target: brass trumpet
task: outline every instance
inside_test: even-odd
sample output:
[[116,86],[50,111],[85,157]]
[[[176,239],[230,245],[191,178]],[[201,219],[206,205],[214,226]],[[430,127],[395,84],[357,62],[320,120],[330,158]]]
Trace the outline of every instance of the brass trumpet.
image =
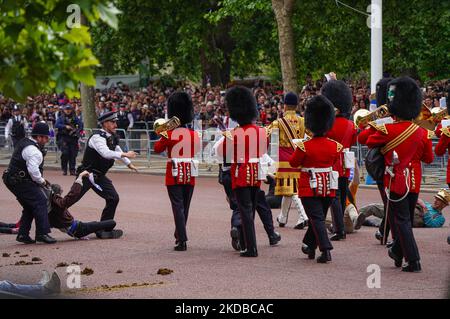
[[355,125],[359,127],[361,125],[365,128],[369,123],[378,119],[390,116],[390,114],[386,105],[383,105],[371,112],[365,109],[361,109],[354,113],[354,121]]
[[168,120],[164,119],[158,119],[154,122],[153,127],[154,132],[159,135],[164,136],[162,137],[168,138],[168,136],[167,131],[172,130],[180,126],[181,123],[178,117],[174,116]]
[[431,117],[433,121],[437,124],[443,120],[448,116],[448,112],[447,108],[443,109],[442,109],[439,107],[435,107],[431,109],[432,116]]

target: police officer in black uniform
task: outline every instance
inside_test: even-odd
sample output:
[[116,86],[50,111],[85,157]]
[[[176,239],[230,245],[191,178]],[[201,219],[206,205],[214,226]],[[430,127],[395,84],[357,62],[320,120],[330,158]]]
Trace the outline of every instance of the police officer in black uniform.
[[124,133],[125,132],[132,128],[134,124],[134,119],[132,114],[126,110],[126,105],[124,104],[120,104],[119,109],[119,111],[117,115],[118,120],[117,121],[117,128],[124,131],[118,131],[118,134],[121,139],[125,139],[126,137]]
[[26,135],[25,129],[28,125],[27,120],[20,113],[20,107],[17,103],[13,109],[13,116],[9,119],[5,129],[5,139],[8,139],[11,135],[12,144],[14,148],[22,138],[23,139]]
[[[93,173],[95,185],[88,180],[84,181],[80,199],[91,188],[101,197],[106,200],[106,205],[102,213],[101,221],[110,220],[114,219],[116,209],[119,202],[119,196],[114,187],[110,179],[106,175],[109,170],[114,164],[115,160],[120,160],[132,170],[136,172],[138,171],[128,158],[136,158],[136,153],[131,151],[127,152],[123,152],[119,145],[119,139],[116,134],[117,124],[117,112],[108,112],[99,117],[98,120],[102,127],[100,131],[93,134],[88,140],[82,163],[77,170],[78,175],[85,170]],[[97,237],[102,239],[117,238],[122,235],[122,230],[105,229],[107,230],[96,233]]]
[[73,108],[70,104],[67,104],[64,109],[64,113],[59,117],[55,125],[58,130],[58,139],[60,147],[61,153],[61,166],[63,173],[63,175],[67,175],[67,168],[69,165],[70,175],[74,176],[76,167],[76,158],[78,154],[79,145],[78,144],[80,136],[80,132],[83,128],[83,124],[81,120],[75,115]]
[[[23,209],[17,241],[27,244],[35,243],[36,241],[51,244],[57,241],[49,235],[50,229],[47,207],[47,198],[43,188],[49,186],[49,183],[42,177],[45,152],[44,146],[48,142],[50,134],[48,125],[39,121],[34,127],[31,133],[31,138],[24,138],[17,143],[7,170],[3,174],[3,181],[6,186],[16,197]],[[34,241],[29,234],[33,219],[35,219],[36,227],[36,237]]]

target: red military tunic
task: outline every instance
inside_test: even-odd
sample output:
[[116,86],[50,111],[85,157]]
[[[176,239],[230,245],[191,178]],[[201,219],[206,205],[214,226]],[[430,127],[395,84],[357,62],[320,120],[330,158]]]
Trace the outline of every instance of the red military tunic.
[[432,147],[432,143],[431,139],[434,133],[424,128],[418,127],[422,134],[422,138],[420,142],[415,147],[416,151],[410,164],[410,193],[420,193],[421,182],[422,178],[422,167],[421,162],[424,162],[428,164],[432,162],[434,157]]
[[[402,143],[384,155],[386,167],[391,166],[394,150],[398,155],[399,163],[394,165],[393,172],[395,175],[391,180],[390,175],[386,172],[384,179],[384,187],[390,187],[390,191],[399,195],[403,195],[407,192],[405,169],[408,168],[415,154],[415,149],[423,140],[423,131],[418,129]],[[397,121],[390,124],[380,125],[383,129],[378,130],[373,134],[369,136],[366,143],[369,148],[373,148],[383,146],[388,143],[408,129],[412,122],[408,121]]]
[[[335,141],[325,137],[315,137],[304,142],[299,142],[295,151],[290,160],[290,165],[293,167],[302,167],[302,169],[311,168],[316,168],[321,169],[328,168],[332,168],[340,158],[343,148],[341,144]],[[317,173],[316,175],[318,183],[322,185],[323,189],[317,188],[315,192],[310,185],[310,177],[308,173],[302,172],[299,179],[298,194],[301,197],[335,197],[335,189],[325,189],[329,178],[328,173]]]
[[[357,131],[353,122],[343,117],[337,117],[331,130],[327,132],[326,137],[338,142],[343,146],[343,149],[349,149],[356,143],[357,135]],[[340,158],[335,163],[334,170],[338,171],[340,177],[350,177],[350,169],[345,169],[344,164],[344,153],[340,152]]]
[[[231,134],[230,138],[225,138],[221,146],[218,147],[218,155],[222,157],[225,153],[232,161],[230,171],[232,179],[232,189],[244,187],[260,187],[261,181],[259,178],[259,166],[256,160],[264,155],[267,151],[267,135],[265,129],[252,124],[237,127],[230,132]],[[254,140],[248,136],[252,136],[257,139]],[[243,158],[239,157],[243,154]]]
[[162,137],[154,144],[154,150],[157,154],[167,150],[168,152],[168,161],[166,167],[166,175],[165,182],[166,186],[179,185],[195,185],[195,177],[191,175],[191,167],[189,162],[181,162],[177,163],[177,176],[173,176],[172,170],[174,162],[170,160],[174,158],[188,159],[193,158],[196,153],[200,150],[200,139],[198,133],[190,129],[181,127],[173,130],[167,131],[168,138]]
[[[438,124],[441,126],[436,129],[436,135],[440,136],[439,141],[435,148],[435,154],[438,156],[443,156],[447,150],[450,155],[450,131],[448,127],[444,127],[443,129],[441,124]],[[450,158],[449,156],[447,167],[447,175],[446,180],[447,184],[450,184]],[[439,130],[439,134],[437,133]]]

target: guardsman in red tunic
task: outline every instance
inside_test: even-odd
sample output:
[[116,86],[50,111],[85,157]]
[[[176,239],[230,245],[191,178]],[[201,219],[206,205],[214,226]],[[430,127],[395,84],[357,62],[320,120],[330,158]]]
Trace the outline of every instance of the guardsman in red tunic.
[[[376,86],[376,98],[377,108],[387,104],[387,100],[388,86],[389,82],[394,79],[390,77],[381,79]],[[373,134],[378,130],[383,131],[384,133],[385,129],[384,125],[377,125],[376,121],[368,123],[368,127],[358,127],[362,130],[357,137],[359,143],[366,146],[368,137]],[[389,224],[386,220],[386,214],[385,214],[377,232],[375,234],[375,238],[380,241],[383,246],[384,244],[384,239],[388,237],[390,229]],[[386,212],[387,203],[387,199],[384,186],[384,180],[377,180],[376,182],[384,207],[384,212]]]
[[168,159],[166,167],[166,176],[165,181],[170,199],[175,222],[175,232],[176,244],[174,248],[177,251],[185,251],[187,247],[186,243],[188,239],[186,231],[186,226],[189,212],[190,204],[194,189],[195,183],[195,178],[198,174],[198,161],[194,160],[194,156],[201,148],[199,134],[186,126],[193,120],[193,108],[191,98],[186,92],[175,92],[168,98],[168,118],[177,117],[180,121],[180,127],[167,131],[167,137],[162,136],[154,145],[154,150],[157,154],[167,150],[168,155]]
[[389,250],[389,256],[394,259],[396,267],[401,267],[403,258],[408,262],[403,266],[402,270],[408,272],[421,272],[419,251],[413,235],[410,208],[410,203],[416,198],[410,192],[411,188],[410,181],[410,164],[416,154],[416,147],[424,141],[424,132],[412,122],[420,113],[422,102],[422,93],[416,82],[408,77],[402,77],[389,82],[388,99],[388,108],[395,121],[391,124],[385,124],[385,132],[378,131],[367,139],[368,148],[383,147],[386,169],[384,180],[384,185],[389,195],[388,200],[387,216],[394,236],[394,244]]
[[347,193],[350,173],[350,168],[354,167],[354,160],[346,160],[351,165],[346,166],[345,156],[350,155],[350,148],[356,143],[357,131],[353,122],[348,119],[352,108],[352,94],[350,89],[345,82],[338,80],[331,80],[322,87],[321,94],[328,98],[333,104],[336,111],[336,119],[331,130],[327,132],[326,137],[334,140],[340,143],[343,147],[343,151],[335,165],[334,170],[339,172],[339,188],[337,194],[336,199],[332,204],[331,211],[333,215],[334,233],[329,240],[336,241],[346,238],[344,227],[344,213],[346,206]]
[[257,117],[256,101],[251,91],[243,86],[237,86],[228,90],[225,97],[225,102],[229,111],[231,119],[237,121],[239,126],[230,132],[230,136],[224,139],[221,145],[218,146],[218,155],[227,157],[225,161],[232,163],[230,171],[232,179],[232,187],[241,217],[241,224],[240,241],[241,251],[240,256],[245,257],[258,257],[254,221],[257,197],[262,180],[266,178],[266,173],[262,171],[261,158],[267,151],[267,138],[265,129],[257,126],[253,124]]
[[328,209],[336,195],[336,190],[338,187],[338,172],[333,171],[334,164],[340,159],[340,154],[342,150],[342,145],[335,141],[325,137],[327,131],[330,130],[335,119],[335,113],[333,105],[325,96],[315,96],[307,104],[305,112],[305,125],[308,130],[312,132],[313,137],[305,142],[298,142],[296,150],[290,160],[291,167],[301,167],[302,172],[298,184],[298,192],[309,219],[310,224],[304,237],[302,251],[307,254],[309,259],[315,259],[315,251],[318,245],[321,254],[317,259],[317,263],[326,263],[331,260],[331,256],[330,252],[333,248],[327,234],[325,223],[326,216]]
[[421,187],[422,173],[422,166],[421,162],[429,164],[433,161],[434,157],[432,146],[432,138],[435,133],[419,126],[418,131],[422,133],[422,138],[420,142],[415,146],[416,150],[412,160],[411,160],[409,168],[410,186],[409,202],[410,206],[411,221],[415,220],[414,219],[414,211],[418,200]]
[[289,161],[295,149],[294,139],[303,139],[305,135],[304,119],[295,113],[298,105],[298,98],[296,94],[292,92],[288,92],[284,98],[284,117],[283,117],[272,122],[267,129],[271,133],[273,129],[278,129],[279,134],[278,143],[279,154],[278,155],[278,168],[275,175],[275,195],[283,196],[281,204],[281,210],[277,220],[280,227],[284,227],[287,223],[291,206],[295,206],[298,212],[298,218],[294,228],[297,229],[303,229],[307,224],[308,219],[297,193],[297,181],[300,176],[300,172],[297,168],[293,168],[289,165]]
[[[448,151],[449,155],[450,153],[450,127],[442,127],[442,123],[441,125],[440,123],[436,129],[436,136],[440,137],[439,138],[439,141],[435,148],[435,154],[438,156],[443,156],[448,149]],[[446,183],[450,186],[450,156],[449,157],[447,167]]]

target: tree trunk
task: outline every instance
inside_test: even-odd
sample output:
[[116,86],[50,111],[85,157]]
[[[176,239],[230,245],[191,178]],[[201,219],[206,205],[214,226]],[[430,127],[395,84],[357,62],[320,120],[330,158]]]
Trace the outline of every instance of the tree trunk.
[[[94,87],[87,85],[83,83],[80,83],[81,99],[82,111],[84,126],[85,128],[90,129],[97,128],[97,117],[95,107],[95,103],[94,99],[95,95],[95,91]],[[83,15],[81,15],[81,24],[88,25],[87,18]]]
[[97,128],[97,118],[94,99],[95,93],[94,87],[85,85],[84,83],[81,83],[81,104],[83,108],[82,112],[83,116],[84,128],[90,129]]
[[277,21],[279,40],[279,48],[281,64],[284,91],[286,92],[290,91],[297,92],[298,88],[296,68],[295,59],[294,38],[292,24],[292,19],[294,8],[295,0],[272,0],[272,7]]
[[[205,38],[207,44],[206,48],[202,47],[200,50],[200,58],[202,69],[202,84],[206,86],[206,80],[208,77],[212,86],[218,85],[223,86],[229,83],[231,74],[231,59],[235,44],[230,34],[233,22],[231,17],[227,17],[216,26],[210,26],[209,31]],[[212,58],[208,58],[206,49],[210,53],[218,52],[222,53],[223,61],[217,61]]]

